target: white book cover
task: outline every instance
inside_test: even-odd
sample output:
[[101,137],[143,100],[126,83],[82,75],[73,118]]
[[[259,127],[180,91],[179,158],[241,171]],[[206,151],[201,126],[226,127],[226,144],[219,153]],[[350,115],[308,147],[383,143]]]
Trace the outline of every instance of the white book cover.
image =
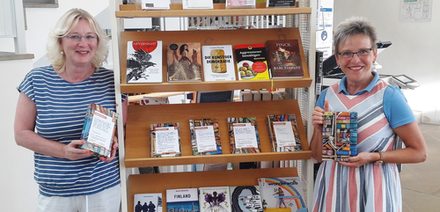
[[235,71],[235,65],[233,56],[232,45],[202,45],[203,64],[204,76],[204,81],[227,81],[232,80],[230,81],[236,80]]
[[140,194],[135,194],[134,197],[134,212],[147,211],[162,212],[162,193],[142,193]]
[[264,208],[290,208],[292,212],[307,212],[307,205],[305,201],[305,183],[298,177],[275,177],[273,178],[259,178],[258,181]]
[[166,190],[167,211],[173,211],[177,212],[182,211],[195,211],[193,212],[199,211],[199,207],[198,190],[197,188],[180,188],[178,189],[170,189]]
[[144,9],[170,9],[170,0],[141,0],[141,8]]
[[127,69],[126,73],[127,79],[127,83],[161,83],[163,79],[162,78],[162,41],[127,41]]
[[182,0],[182,3],[183,9],[213,9],[213,1],[211,0]]
[[232,212],[231,205],[231,198],[230,194],[229,187],[225,186],[220,186],[218,187],[203,187],[199,188],[199,194],[200,212]]

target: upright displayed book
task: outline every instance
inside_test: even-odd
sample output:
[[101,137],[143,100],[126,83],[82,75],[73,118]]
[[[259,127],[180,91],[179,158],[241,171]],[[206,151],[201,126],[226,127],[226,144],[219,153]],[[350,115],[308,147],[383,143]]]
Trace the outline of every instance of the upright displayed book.
[[190,128],[192,149],[193,155],[204,155],[221,154],[222,152],[220,137],[219,132],[219,125],[217,120],[213,119],[205,118],[200,119],[193,119],[189,120],[189,124]]
[[127,83],[158,83],[162,82],[162,41],[127,41],[127,71],[126,73]]
[[199,196],[200,212],[232,212],[231,205],[231,198],[230,194],[229,187],[225,186],[220,186],[218,187],[200,187],[199,190]]
[[296,39],[289,40],[267,40],[266,45],[268,52],[268,57],[270,70],[272,78],[298,77],[303,77],[304,73],[302,65],[302,62],[299,45],[299,41]]
[[180,156],[181,154],[180,146],[179,123],[171,122],[165,123],[156,123],[150,125],[151,143],[151,153],[152,157],[171,157]]
[[134,212],[152,211],[155,212],[162,212],[162,202],[163,198],[162,197],[162,193],[142,193],[140,194],[135,194],[134,197]]
[[277,115],[268,115],[267,120],[270,138],[272,143],[273,151],[279,152],[283,152],[300,151],[301,149],[301,144],[299,136],[298,126],[296,116],[295,114],[279,114]]
[[358,126],[357,121],[357,112],[324,112],[324,117],[322,133],[322,160],[343,160],[351,156],[355,156],[358,154],[357,147],[357,130]]
[[260,152],[259,143],[260,143],[258,134],[256,118],[254,117],[228,117],[227,119],[229,134],[231,148],[233,154],[242,153],[256,153]]
[[264,44],[240,44],[234,46],[234,50],[236,58],[236,63],[238,74],[239,80],[270,80],[270,74],[269,74],[267,58],[265,46]]
[[213,9],[213,1],[209,0],[211,1],[192,0],[182,0],[182,5],[183,9]]
[[305,183],[298,177],[275,177],[273,178],[259,178],[258,181],[259,185],[264,208],[266,212],[266,210],[274,208],[290,208],[290,212],[307,212],[307,205],[305,201]]
[[258,186],[232,186],[230,187],[231,193],[231,199],[232,211],[237,212],[263,212],[263,206]]
[[147,10],[159,10],[170,9],[170,0],[141,0],[141,8]]
[[108,109],[96,104],[91,104],[88,108],[84,121],[83,127],[81,135],[81,139],[87,141],[80,147],[83,149],[87,149],[95,153],[97,156],[110,157],[112,149],[113,139],[115,132],[117,117],[116,113]]
[[199,202],[198,189],[196,188],[181,188],[179,189],[170,189],[166,190],[166,201],[167,211],[172,212],[178,212],[182,211],[193,212],[200,212]]
[[225,5],[225,7],[229,9],[242,8],[255,8],[256,6],[256,0],[226,0]]
[[295,6],[295,0],[266,0],[266,6],[269,7],[291,7]]
[[235,73],[235,64],[232,49],[232,45],[203,45],[202,48],[204,77],[204,81],[219,81],[236,80]]
[[201,47],[200,43],[192,42],[187,43],[172,43],[167,46],[167,70],[168,82],[197,81],[201,81],[202,66],[201,63]]

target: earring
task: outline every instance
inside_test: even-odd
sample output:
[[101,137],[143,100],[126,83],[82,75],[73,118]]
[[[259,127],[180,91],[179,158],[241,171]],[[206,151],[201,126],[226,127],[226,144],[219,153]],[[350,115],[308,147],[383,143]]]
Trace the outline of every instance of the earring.
[[64,55],[64,52],[62,51],[59,52],[61,53],[59,54]]

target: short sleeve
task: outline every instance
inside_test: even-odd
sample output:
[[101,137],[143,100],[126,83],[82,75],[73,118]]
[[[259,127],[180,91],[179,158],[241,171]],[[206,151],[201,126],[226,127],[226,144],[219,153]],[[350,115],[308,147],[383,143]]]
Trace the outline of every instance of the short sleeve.
[[391,127],[394,129],[401,126],[414,122],[415,118],[411,109],[408,104],[406,99],[400,89],[396,87],[392,86],[388,86],[385,91],[383,105],[384,103],[384,112]]
[[328,88],[327,88],[322,91],[321,92],[315,104],[315,106],[317,106],[323,108],[324,108],[325,99]]
[[35,76],[33,71],[30,71],[25,77],[22,82],[21,82],[17,88],[17,89],[20,93],[24,93],[27,96],[33,101],[35,101],[34,84],[34,78]]

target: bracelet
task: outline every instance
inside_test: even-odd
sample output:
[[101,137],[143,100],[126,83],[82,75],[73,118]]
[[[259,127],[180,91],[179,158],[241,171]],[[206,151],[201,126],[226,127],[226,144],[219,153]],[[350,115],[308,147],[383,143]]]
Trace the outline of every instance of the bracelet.
[[378,152],[379,156],[379,160],[376,161],[376,163],[382,164],[384,162],[383,159],[383,152]]

